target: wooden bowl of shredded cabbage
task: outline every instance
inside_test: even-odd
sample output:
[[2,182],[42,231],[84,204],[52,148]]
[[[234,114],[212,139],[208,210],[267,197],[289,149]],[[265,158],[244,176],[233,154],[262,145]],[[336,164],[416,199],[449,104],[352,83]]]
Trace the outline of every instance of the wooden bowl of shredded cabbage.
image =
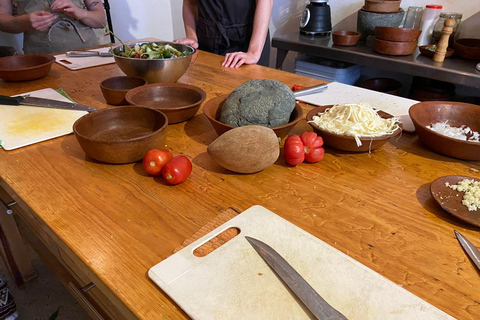
[[308,113],[306,118],[307,122],[314,130],[319,135],[323,138],[325,144],[329,146],[340,150],[354,152],[369,152],[378,148],[385,144],[389,139],[400,134],[402,130],[402,126],[398,119],[389,114],[382,111],[378,111],[367,105],[351,103],[353,104],[339,104],[331,106],[321,106],[313,109]]

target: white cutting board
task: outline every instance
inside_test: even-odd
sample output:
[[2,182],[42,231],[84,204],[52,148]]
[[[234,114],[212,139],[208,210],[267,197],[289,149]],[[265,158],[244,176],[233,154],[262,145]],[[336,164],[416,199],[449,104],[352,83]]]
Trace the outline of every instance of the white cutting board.
[[[249,236],[260,240],[268,244],[283,256],[317,291],[327,302],[342,313],[350,320],[364,320],[417,319],[428,320],[455,319],[329,245],[264,208],[260,206],[253,206],[202,238],[151,268],[148,273],[149,277],[179,305],[192,319],[311,319],[295,299],[244,237]],[[235,227],[241,230],[240,234],[205,257],[195,257],[192,253],[194,249],[230,227]]]
[[405,98],[363,88],[336,82],[330,82],[326,90],[322,92],[298,97],[295,99],[319,106],[349,103],[365,103],[376,109],[381,110],[399,118],[403,125],[403,129],[408,132],[414,132],[415,130],[413,123],[409,115],[408,111],[411,106],[420,102],[415,100]]
[[[0,105],[0,139],[2,142],[2,147],[6,150],[11,150],[68,134],[73,133],[73,122],[89,112],[74,110],[67,110],[47,108],[23,106],[14,106]],[[72,102],[65,97],[51,88],[47,88],[41,90],[30,92],[30,96],[51,99],[67,102]]]
[[[55,54],[56,62],[65,67],[71,70],[77,70],[97,66],[108,64],[115,63],[114,57],[101,57],[97,56],[87,57],[71,57],[64,54],[56,55]],[[96,51],[105,53],[110,51],[110,47],[106,47],[104,48],[88,50],[91,51]]]

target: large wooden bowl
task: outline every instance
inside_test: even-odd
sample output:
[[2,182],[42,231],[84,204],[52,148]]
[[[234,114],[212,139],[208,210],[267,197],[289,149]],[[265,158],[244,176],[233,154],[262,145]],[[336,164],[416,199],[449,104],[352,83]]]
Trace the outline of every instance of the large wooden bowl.
[[418,41],[403,42],[397,41],[387,41],[375,38],[374,41],[374,48],[373,46],[374,51],[382,54],[389,55],[410,55],[416,50]]
[[[306,119],[308,123],[318,135],[322,137],[325,144],[329,146],[340,150],[352,152],[368,152],[379,148],[389,141],[389,139],[400,134],[402,130],[401,124],[399,124],[399,128],[391,134],[385,135],[378,137],[360,137],[362,145],[358,147],[354,137],[350,136],[335,134],[324,130],[317,126],[313,121],[313,117],[321,113],[325,112],[326,109],[333,107],[330,105],[313,108],[307,114]],[[376,111],[384,119],[392,118],[393,116],[382,111]]]
[[160,111],[150,108],[130,106],[121,106],[100,110],[87,114],[76,121],[73,126],[73,130],[78,141],[81,147],[88,156],[96,160],[108,163],[117,164],[136,162],[142,159],[147,151],[151,149],[164,148],[167,133],[168,121],[166,116]]
[[480,39],[478,38],[460,38],[462,39],[458,39],[454,40],[453,46],[457,55],[465,59],[478,60],[480,61]]
[[0,78],[6,81],[25,81],[38,79],[46,76],[50,71],[52,65],[55,61],[55,57],[53,55],[45,54],[26,54],[22,55],[16,55],[0,58]]
[[375,38],[382,40],[388,41],[403,42],[408,42],[417,41],[422,31],[420,30],[408,28],[389,27],[385,26],[376,26],[375,29]]
[[[223,95],[212,99],[206,102],[203,108],[203,112],[204,114],[210,122],[217,134],[220,135],[231,129],[236,128],[226,124],[219,121],[223,105],[228,95]],[[285,125],[271,128],[280,139],[286,137],[293,128],[303,117],[303,111],[301,106],[297,102],[291,115],[289,123]]]
[[399,0],[365,0],[364,7],[363,5],[363,10],[376,13],[395,13],[399,11],[401,1]]
[[409,114],[415,127],[416,132],[420,141],[424,144],[438,153],[446,155],[450,157],[467,160],[480,160],[480,142],[465,141],[445,136],[426,127],[435,123],[448,121],[449,126],[458,127],[465,125],[469,127],[474,131],[480,132],[480,106],[472,104],[458,102],[444,101],[430,101],[418,103],[410,107]]
[[186,121],[193,117],[197,112],[206,97],[205,91],[195,86],[179,83],[154,83],[135,88],[129,91],[126,95],[126,101],[132,105],[153,108],[162,111],[167,117],[170,124]]

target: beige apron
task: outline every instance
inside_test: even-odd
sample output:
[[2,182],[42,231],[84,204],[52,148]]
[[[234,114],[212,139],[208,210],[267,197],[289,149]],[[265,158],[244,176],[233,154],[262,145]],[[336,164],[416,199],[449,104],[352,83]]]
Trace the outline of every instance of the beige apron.
[[[54,53],[99,45],[99,41],[91,27],[87,26],[81,22],[65,15],[56,13],[58,17],[48,30],[42,32],[35,30],[28,31],[24,33],[24,53]],[[20,15],[42,10],[46,11],[50,11],[49,7],[55,0],[14,0],[16,6],[17,14]],[[84,0],[70,0],[73,4],[80,8],[85,9]]]

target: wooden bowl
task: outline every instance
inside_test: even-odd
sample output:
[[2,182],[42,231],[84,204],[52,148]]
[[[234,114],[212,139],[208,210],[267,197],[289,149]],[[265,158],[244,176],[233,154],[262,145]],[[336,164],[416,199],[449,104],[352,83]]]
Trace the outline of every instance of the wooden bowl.
[[364,7],[363,5],[363,10],[376,13],[394,13],[399,11],[401,0],[365,0]]
[[[206,102],[203,108],[203,112],[204,114],[210,122],[217,134],[220,135],[231,129],[235,128],[235,127],[225,124],[219,121],[223,105],[228,95],[221,95],[223,96],[216,97]],[[276,134],[280,138],[285,138],[293,128],[303,117],[303,111],[301,106],[297,102],[291,115],[289,123],[285,125],[271,128]]]
[[480,60],[480,39],[472,38],[460,38],[462,39],[458,39],[454,40],[453,45],[456,55],[466,59],[476,60]]
[[167,117],[170,124],[186,121],[193,117],[197,112],[206,97],[205,91],[195,86],[179,83],[154,83],[135,88],[129,91],[126,95],[126,100],[132,105],[147,107],[156,109],[162,111]]
[[147,84],[147,81],[139,77],[119,76],[106,79],[100,83],[100,87],[103,95],[107,103],[113,105],[124,105],[128,104],[128,103],[125,97],[128,91],[134,88]]
[[335,45],[344,46],[355,46],[358,41],[360,37],[360,33],[354,31],[338,30],[339,31],[334,31],[332,34],[332,38],[333,42]]
[[385,26],[376,26],[375,29],[375,38],[382,40],[388,41],[403,42],[408,42],[417,41],[422,31],[420,30],[408,28],[389,27]]
[[389,55],[410,55],[416,50],[418,41],[404,42],[391,41],[387,41],[375,38],[374,43],[374,48],[373,46],[374,51],[382,54]]
[[402,87],[402,84],[398,81],[394,79],[390,78],[370,78],[366,80],[361,84],[361,87],[371,90],[377,91],[394,95],[399,95],[399,93]]
[[0,78],[6,81],[25,81],[37,79],[44,77],[49,73],[52,65],[55,61],[55,57],[53,55],[45,54],[26,54],[22,55],[16,55],[0,58]]
[[465,125],[469,127],[474,131],[480,132],[480,106],[472,104],[449,101],[429,101],[418,103],[410,107],[409,114],[415,127],[419,140],[427,146],[437,152],[446,155],[450,157],[467,160],[480,160],[480,142],[465,141],[445,136],[426,127],[435,123],[448,121],[449,126],[458,127]]
[[[312,127],[315,132],[323,138],[325,144],[329,146],[340,150],[352,152],[366,152],[377,149],[385,144],[389,139],[398,135],[402,130],[401,124],[398,125],[401,127],[391,134],[378,137],[360,137],[362,145],[358,147],[354,137],[336,134],[328,132],[318,127],[313,121],[313,117],[321,113],[325,112],[326,109],[333,107],[330,105],[313,108],[307,114],[306,119],[308,124]],[[377,111],[380,116],[385,119],[392,118],[393,116],[382,111]]]
[[108,163],[117,164],[136,162],[142,159],[148,150],[164,147],[167,134],[168,120],[163,112],[151,108],[130,106],[121,106],[100,110],[87,114],[76,121],[73,126],[73,130],[77,139],[81,147],[88,156],[96,160]]
[[[428,45],[420,46],[419,49],[420,53],[427,56],[432,57],[434,56],[436,48],[436,45],[432,44]],[[451,56],[455,53],[455,50],[449,47],[447,50],[445,57],[446,58],[450,57]]]

